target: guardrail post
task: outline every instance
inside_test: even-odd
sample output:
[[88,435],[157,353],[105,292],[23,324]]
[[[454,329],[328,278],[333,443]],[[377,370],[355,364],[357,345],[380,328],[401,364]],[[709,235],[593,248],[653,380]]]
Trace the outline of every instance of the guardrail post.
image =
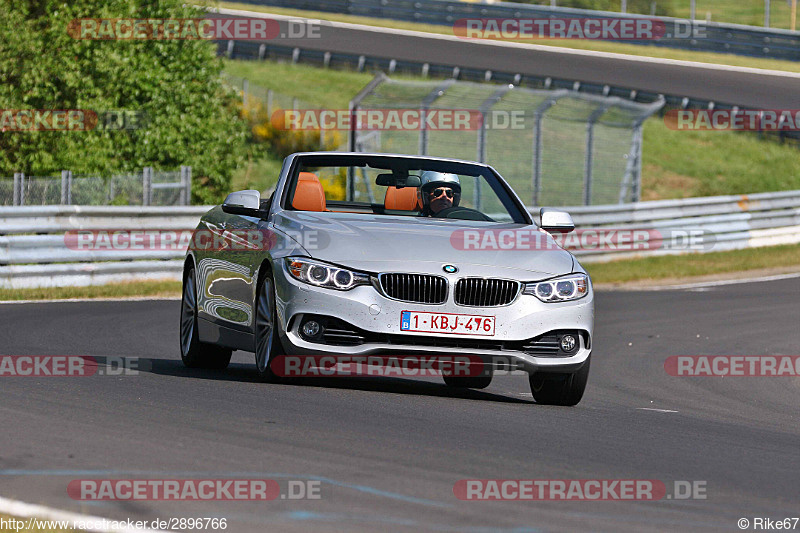
[[142,205],[147,206],[151,205],[152,199],[152,167],[144,167],[142,175],[143,175],[143,188]]

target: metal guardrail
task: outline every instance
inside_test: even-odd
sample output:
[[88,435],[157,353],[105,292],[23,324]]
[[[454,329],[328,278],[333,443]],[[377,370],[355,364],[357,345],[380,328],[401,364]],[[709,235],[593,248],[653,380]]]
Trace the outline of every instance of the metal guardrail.
[[[432,24],[449,25],[462,18],[598,18],[602,19],[629,18],[654,18],[649,16],[579,9],[501,2],[489,4],[469,3],[450,0],[242,0],[248,4],[347,14]],[[800,33],[787,30],[663,17],[657,17],[666,23],[669,28],[685,28],[686,37],[665,36],[659,40],[636,41],[626,40],[627,43],[703,51],[708,51],[795,61],[800,60]]]
[[[142,279],[180,279],[185,250],[156,251],[120,250],[77,250],[67,245],[66,232],[71,230],[134,229],[192,231],[208,206],[162,208],[122,207],[46,206],[42,207],[0,207],[0,288],[13,288],[90,285]],[[567,207],[579,229],[632,229],[653,230],[660,233],[701,231],[708,241],[701,251],[716,251],[781,244],[800,243],[800,191],[643,202],[619,205]],[[604,261],[635,256],[683,253],[683,248],[660,247],[644,251],[608,250],[579,250],[575,253],[585,262]]]
[[60,176],[27,176],[21,172],[15,172],[13,178],[0,178],[0,206],[9,205],[19,206],[28,205],[122,205],[128,204],[153,205],[189,205],[191,200],[192,166],[181,166],[179,171],[154,171],[152,167],[144,167],[140,173],[119,174],[110,176],[74,176],[71,170],[62,170]]
[[[572,215],[577,228],[608,229],[637,229],[650,230],[667,238],[678,235],[689,239],[689,232],[697,233],[699,251],[719,251],[775,245],[800,243],[800,191],[781,191],[783,192],[693,198],[678,200],[666,200],[602,206],[583,206],[563,208]],[[609,249],[598,252],[590,250],[579,250],[575,252],[582,262],[604,261],[648,255],[680,254],[688,251],[683,243],[666,243],[662,246],[658,246],[645,252],[622,249]]]

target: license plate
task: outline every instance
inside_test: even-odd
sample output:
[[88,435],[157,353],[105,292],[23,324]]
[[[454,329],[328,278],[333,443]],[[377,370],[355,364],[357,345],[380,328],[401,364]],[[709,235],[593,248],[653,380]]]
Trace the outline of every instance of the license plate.
[[495,316],[487,316],[407,311],[402,311],[400,330],[405,331],[472,335],[493,336],[495,331]]

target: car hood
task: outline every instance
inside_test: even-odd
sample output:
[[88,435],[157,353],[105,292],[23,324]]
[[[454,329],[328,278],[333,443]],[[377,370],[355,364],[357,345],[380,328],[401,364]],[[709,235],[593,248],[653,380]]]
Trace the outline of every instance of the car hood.
[[[572,272],[574,259],[571,254],[558,247],[550,235],[535,226],[516,224],[488,224],[471,221],[340,213],[327,213],[284,211],[277,214],[273,220],[276,228],[287,233],[301,243],[311,257],[355,269],[373,272],[398,271],[402,272],[441,273],[444,264],[456,265],[461,275],[498,276],[530,281]],[[520,234],[527,234],[527,239],[516,245]],[[501,232],[506,232],[503,244],[497,243]]]

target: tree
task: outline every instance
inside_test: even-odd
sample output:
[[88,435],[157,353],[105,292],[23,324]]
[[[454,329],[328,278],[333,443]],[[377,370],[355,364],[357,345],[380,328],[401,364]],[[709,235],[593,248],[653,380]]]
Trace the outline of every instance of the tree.
[[232,173],[245,156],[246,123],[239,117],[235,94],[221,81],[222,62],[216,55],[216,43],[205,40],[178,40],[174,39],[86,40],[69,35],[77,19],[172,19],[203,18],[202,9],[183,5],[181,0],[144,1],[140,0],[18,0],[13,3],[0,3],[0,106],[0,110],[92,110],[97,112],[120,111],[140,113],[147,117],[143,128],[116,130],[104,128],[102,123],[90,131],[0,131],[0,176],[20,171],[30,175],[53,175],[66,168],[77,174],[106,174],[136,170],[144,166],[173,170],[182,165],[193,166],[193,201],[207,203],[218,202],[228,191]]

